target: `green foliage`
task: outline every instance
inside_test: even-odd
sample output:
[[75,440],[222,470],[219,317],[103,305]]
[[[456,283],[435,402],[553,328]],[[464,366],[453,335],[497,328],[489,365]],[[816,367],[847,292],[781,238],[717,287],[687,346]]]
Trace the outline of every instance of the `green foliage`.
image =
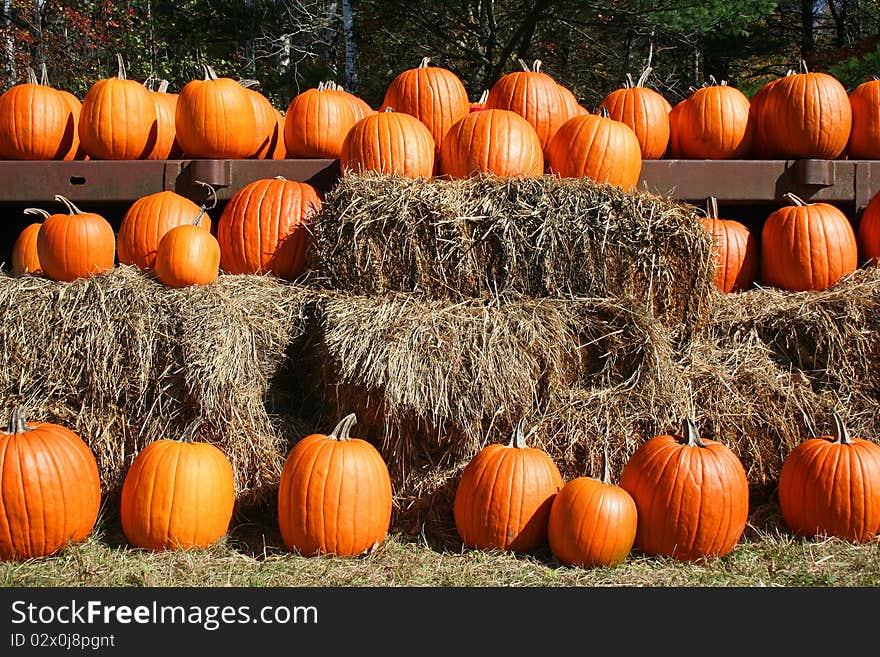
[[850,91],[860,84],[870,79],[875,75],[880,75],[880,45],[874,51],[863,56],[854,56],[844,59],[828,68],[827,72],[835,77]]

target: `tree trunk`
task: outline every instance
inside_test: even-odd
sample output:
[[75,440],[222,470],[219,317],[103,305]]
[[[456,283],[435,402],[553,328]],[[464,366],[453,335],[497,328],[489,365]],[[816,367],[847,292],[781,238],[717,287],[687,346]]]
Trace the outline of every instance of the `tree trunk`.
[[336,0],[328,0],[326,4],[326,25],[324,43],[324,62],[326,67],[332,76],[336,75],[338,71],[336,49],[337,34],[336,19],[338,12],[338,6]]
[[349,92],[354,92],[357,87],[357,72],[356,68],[357,58],[357,46],[355,37],[354,16],[351,0],[342,0],[342,23],[344,42],[344,51],[345,55],[344,64],[344,80],[343,85]]
[[815,43],[814,38],[814,9],[813,0],[801,0],[801,32],[800,47],[802,59],[808,59],[809,54],[814,48]]
[[12,0],[4,0],[4,22],[5,34],[4,51],[6,58],[6,70],[8,86],[15,85],[17,78],[17,74],[15,62],[15,43],[12,31],[11,10],[12,4]]

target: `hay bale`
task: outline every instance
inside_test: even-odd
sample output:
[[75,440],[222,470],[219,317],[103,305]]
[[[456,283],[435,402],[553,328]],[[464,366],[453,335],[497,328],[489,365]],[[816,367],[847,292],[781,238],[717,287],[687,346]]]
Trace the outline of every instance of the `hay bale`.
[[648,193],[627,193],[613,186],[596,184],[588,179],[567,179],[551,176],[510,180],[484,175],[464,180],[414,179],[391,175],[347,173],[327,196],[312,228],[315,243],[309,263],[319,285],[352,294],[373,295],[391,292],[413,292],[425,297],[457,300],[509,293],[535,298],[603,297],[636,299],[671,326],[690,328],[707,314],[714,268],[712,238],[703,227],[693,206]]
[[0,349],[5,365],[0,371],[0,408],[24,403],[32,420],[60,422],[78,432],[95,452],[106,492],[117,492],[129,462],[142,447],[156,438],[177,436],[192,420],[202,421],[200,435],[225,451],[235,467],[237,489],[242,500],[254,500],[276,483],[288,439],[278,418],[271,417],[264,402],[274,375],[293,340],[304,331],[309,292],[269,276],[223,276],[213,285],[178,290],[167,288],[130,266],[117,266],[112,272],[63,284],[40,277],[0,277]]

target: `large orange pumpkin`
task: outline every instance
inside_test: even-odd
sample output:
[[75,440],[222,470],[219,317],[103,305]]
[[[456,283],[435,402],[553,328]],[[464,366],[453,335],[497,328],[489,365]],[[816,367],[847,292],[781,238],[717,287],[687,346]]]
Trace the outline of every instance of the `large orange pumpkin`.
[[714,280],[716,287],[723,292],[730,293],[751,288],[758,279],[759,255],[759,247],[753,233],[743,224],[736,220],[719,218],[716,197],[708,197],[706,217],[700,219],[712,237],[715,247],[716,270]]
[[444,137],[452,125],[470,111],[470,104],[465,86],[459,77],[449,69],[429,65],[430,57],[424,57],[418,67],[403,71],[394,78],[387,88],[379,112],[389,108],[396,112],[404,112],[417,118],[427,127],[438,151]]
[[572,115],[573,109],[563,96],[560,87],[552,77],[541,71],[542,60],[535,60],[531,68],[522,60],[518,60],[523,70],[505,74],[494,83],[490,89],[486,104],[486,109],[500,109],[513,111],[525,119],[534,127],[546,159],[550,141],[556,132]]
[[761,265],[762,279],[765,284],[790,291],[823,290],[834,284],[843,276],[855,270],[858,264],[858,251],[856,237],[848,218],[835,206],[825,203],[808,203],[791,193],[783,195],[792,205],[782,207],[771,213],[764,222],[761,243]]
[[741,159],[751,150],[753,126],[749,121],[749,100],[742,92],[723,81],[717,85],[712,79],[712,84],[698,89],[681,103],[681,113],[671,125],[671,130],[676,132],[675,141],[680,157],[692,159]]
[[346,135],[341,147],[339,158],[341,170],[354,172],[373,171],[386,174],[397,174],[414,178],[431,178],[435,169],[435,144],[427,127],[420,121],[409,114],[388,109],[371,114],[354,124]]
[[590,477],[578,477],[566,483],[555,497],[551,509],[548,522],[548,540],[552,553],[563,563],[587,567],[600,566],[615,566],[625,561],[633,546],[637,529],[637,508],[631,496],[619,486]]
[[255,126],[253,147],[249,159],[271,159],[274,150],[279,136],[277,132],[278,123],[276,110],[267,97],[256,89],[261,84],[255,80],[243,80],[238,81],[245,89],[251,101],[254,114]]
[[467,178],[482,173],[490,173],[500,177],[540,177],[544,172],[544,157],[540,140],[532,125],[513,110],[487,109],[477,112],[472,112],[451,126],[440,147],[438,173],[453,178]]
[[388,469],[380,453],[368,441],[350,436],[350,428],[357,420],[353,413],[341,420],[331,434],[313,434],[300,439],[289,453],[282,470],[278,494],[278,522],[284,546],[303,555],[330,554],[353,557],[382,543],[389,529],[392,509],[392,489]]
[[313,214],[320,210],[321,201],[316,189],[307,183],[286,180],[281,178],[255,180],[241,188],[227,203],[218,222],[217,237],[221,250],[220,269],[231,274],[272,274],[291,280],[303,273],[309,241],[307,225]]
[[[125,213],[120,224],[117,240],[118,259],[121,264],[130,264],[146,270],[152,270],[159,242],[166,232],[173,227],[190,223],[200,213],[201,207],[191,200],[170,190],[166,190],[144,196],[136,200]],[[210,231],[212,222],[206,214],[199,223],[200,228]]]
[[119,54],[117,76],[100,80],[91,86],[83,99],[79,123],[79,135],[82,148],[92,159],[115,160],[134,160],[147,158],[155,147],[158,137],[158,118],[156,105],[151,92],[142,84],[134,80],[127,79],[123,59]]
[[624,123],[610,118],[606,107],[601,107],[598,115],[586,114],[573,117],[564,123],[555,134],[547,150],[550,171],[564,177],[587,177],[597,182],[615,185],[627,190],[633,190],[638,183],[642,164],[641,149],[636,135],[630,127]]
[[880,159],[880,79],[876,78],[862,83],[850,92],[849,96],[852,112],[852,126],[846,150],[849,157],[855,159]]
[[204,206],[191,223],[175,226],[169,229],[160,240],[156,250],[154,267],[157,278],[162,284],[171,287],[185,287],[193,285],[206,285],[213,282],[218,278],[221,255],[219,243],[209,230],[204,229],[201,225],[205,212]]
[[115,236],[112,226],[102,215],[90,212],[83,212],[64,196],[56,195],[55,200],[62,202],[68,208],[69,214],[52,214],[43,221],[37,236],[37,248],[39,261],[45,275],[54,280],[68,282],[112,269],[115,261]]
[[627,83],[624,87],[610,92],[599,106],[607,108],[610,118],[625,123],[634,131],[639,143],[643,160],[660,159],[667,151],[669,140],[670,127],[668,114],[671,108],[669,102],[658,92],[645,86],[646,80],[653,68],[647,67],[634,84],[630,75],[627,79]]
[[187,549],[211,545],[227,533],[232,515],[235,499],[234,470],[227,456],[211,443],[161,439],[150,443],[141,451],[130,465],[123,482],[120,504],[120,516],[122,528],[128,542],[135,546],[152,550]]
[[682,421],[681,435],[658,435],[641,445],[628,460],[621,473],[620,485],[634,498],[638,513],[638,529],[634,544],[645,553],[669,556],[682,561],[692,561],[725,555],[732,551],[740,539],[747,521],[749,505],[749,487],[744,469],[736,454],[720,442],[701,439],[693,420],[686,419]]
[[204,79],[187,81],[178,95],[175,117],[177,139],[185,155],[193,158],[242,159],[252,155],[257,137],[256,119],[251,98],[247,89],[234,79],[218,76],[212,67],[205,65],[204,70]]
[[[12,257],[12,269],[13,275],[18,276],[28,273],[33,274],[42,274],[42,268],[40,264],[37,249],[37,239],[41,223],[31,223],[23,229],[17,238],[13,246]],[[26,208],[23,213],[40,216],[44,220],[51,215],[46,211],[36,208]]]
[[68,545],[84,540],[93,529],[99,512],[101,493],[99,473],[95,457],[82,439],[66,427],[50,423],[28,424],[22,409],[14,409],[4,433],[0,431],[0,560],[22,560],[47,556]]
[[479,549],[498,549],[519,552],[529,552],[546,543],[549,514],[556,495],[564,483],[558,468],[545,451],[526,444],[522,423],[520,421],[509,444],[489,444],[475,455],[463,470],[454,498],[454,520],[459,536],[465,545]]
[[843,153],[849,139],[852,126],[852,110],[848,94],[842,84],[834,77],[825,73],[809,71],[802,61],[800,72],[787,75],[772,83],[765,93],[755,118],[762,124],[758,129],[763,142],[762,150],[770,157],[782,159],[808,158],[835,159]]
[[858,543],[869,541],[880,533],[880,445],[864,439],[850,436],[840,416],[834,413],[834,434],[805,440],[792,450],[785,459],[779,478],[779,503],[786,524],[795,533],[805,536],[827,535]]
[[318,87],[303,91],[292,99],[285,114],[284,139],[287,151],[291,157],[339,159],[343,142],[348,132],[358,119],[352,101],[328,82],[321,82]]

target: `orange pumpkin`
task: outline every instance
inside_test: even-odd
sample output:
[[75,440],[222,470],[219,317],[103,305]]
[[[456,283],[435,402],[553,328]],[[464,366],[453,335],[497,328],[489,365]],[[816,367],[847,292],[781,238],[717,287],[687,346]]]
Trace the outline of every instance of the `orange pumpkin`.
[[64,196],[56,195],[54,199],[61,202],[69,209],[69,214],[52,214],[43,221],[37,236],[37,248],[39,261],[45,275],[54,280],[68,282],[112,269],[114,265],[115,255],[115,235],[112,227],[104,217],[96,213],[83,212]]
[[701,439],[693,420],[685,419],[682,423],[681,435],[658,435],[641,445],[628,460],[621,473],[620,485],[634,498],[638,514],[638,526],[635,544],[644,553],[669,556],[682,561],[694,561],[723,556],[732,551],[740,539],[747,521],[749,505],[749,487],[744,469],[736,454],[720,442]]
[[456,490],[453,509],[456,528],[464,545],[479,549],[495,549],[528,552],[546,543],[549,514],[556,495],[564,483],[558,468],[545,451],[527,446],[520,421],[509,444],[490,444],[477,453],[464,469]]
[[257,80],[243,80],[239,83],[244,87],[251,101],[255,119],[255,137],[249,159],[269,159],[274,150],[277,139],[276,131],[278,123],[275,109],[267,98],[254,87],[260,86]]
[[218,278],[221,255],[219,243],[209,230],[205,230],[200,224],[205,212],[204,206],[190,224],[180,225],[170,228],[160,240],[156,251],[154,267],[157,278],[162,284],[171,287],[184,287],[192,285],[205,285],[213,282]]
[[589,477],[578,477],[565,484],[555,497],[550,512],[548,523],[548,540],[551,550],[558,560],[566,564],[586,567],[603,566],[615,566],[626,560],[634,544],[637,528],[637,509],[632,497],[621,487]]
[[392,489],[388,469],[380,453],[367,441],[349,436],[351,427],[357,420],[353,413],[341,420],[331,434],[313,434],[300,439],[289,453],[282,470],[279,487],[277,510],[279,527],[285,547],[303,555],[332,554],[339,556],[354,556],[381,544],[389,530],[392,508]]
[[842,154],[848,142],[852,127],[852,109],[847,91],[838,80],[829,74],[809,71],[802,61],[800,72],[790,74],[772,83],[762,100],[756,120],[762,124],[759,129],[764,144],[763,149],[770,157],[782,159],[809,158],[834,159]]
[[[40,265],[37,249],[37,238],[41,223],[31,223],[23,229],[13,245],[12,258],[12,275],[19,276],[27,273],[34,274],[42,274],[42,269]],[[47,211],[35,208],[26,208],[23,213],[40,216],[43,220],[50,216]]]
[[646,80],[653,68],[647,67],[637,81],[633,84],[632,77],[628,76],[626,86],[610,92],[599,106],[607,108],[610,118],[625,123],[634,131],[639,143],[643,160],[652,160],[659,159],[667,152],[670,130],[669,117],[670,105],[660,93],[645,86]]
[[535,130],[546,159],[551,139],[562,124],[572,117],[573,109],[563,96],[560,87],[553,78],[540,70],[542,64],[541,60],[535,60],[531,69],[523,60],[518,60],[523,70],[506,74],[497,80],[490,89],[486,104],[486,109],[501,109],[515,112],[528,121]]
[[470,104],[464,84],[456,74],[445,68],[429,65],[430,57],[424,57],[418,67],[406,70],[397,75],[388,86],[379,110],[381,112],[388,108],[414,116],[427,127],[437,150],[452,125],[470,111]]
[[64,159],[75,147],[76,118],[67,100],[59,91],[39,82],[33,70],[27,67],[28,82],[11,86],[0,97],[0,158],[19,160],[45,160]]
[[779,504],[786,524],[795,533],[809,537],[820,535],[834,536],[847,541],[863,543],[880,534],[880,445],[861,438],[851,437],[839,415],[834,413],[834,434],[805,440],[792,450],[785,459],[779,478]]
[[719,218],[716,197],[708,197],[706,217],[700,219],[712,237],[715,247],[716,270],[714,280],[716,287],[723,292],[731,293],[751,288],[758,279],[759,251],[756,239],[750,230],[743,224],[735,220]]
[[217,237],[221,250],[220,269],[231,274],[272,274],[292,281],[303,272],[309,243],[308,224],[312,215],[321,209],[321,201],[316,189],[307,183],[289,181],[281,178],[255,180],[241,188],[227,203],[218,222]]
[[544,158],[540,140],[532,125],[514,111],[488,108],[482,111],[470,113],[452,126],[440,146],[438,173],[453,178],[463,179],[482,173],[490,173],[500,177],[540,177],[544,172]]
[[486,101],[489,93],[488,89],[485,89],[477,101],[470,102],[469,107],[469,112],[482,111],[486,109]]
[[880,262],[880,193],[876,193],[870,200],[862,212],[858,225],[857,240],[860,261],[867,262],[876,265]]
[[155,148],[158,137],[158,115],[152,93],[141,83],[127,79],[122,56],[119,54],[117,76],[100,80],[91,86],[83,99],[79,123],[79,135],[82,148],[92,159],[115,160],[130,160],[145,159]]
[[880,159],[880,79],[876,78],[858,85],[849,95],[852,113],[852,126],[846,150],[850,158],[857,159]]
[[[119,263],[133,265],[145,270],[153,269],[159,242],[166,232],[173,227],[190,223],[201,210],[200,206],[189,199],[170,190],[166,190],[144,196],[136,200],[125,213],[120,224],[117,241]],[[199,227],[210,232],[211,228],[210,216],[206,215],[200,220]]]
[[642,162],[640,145],[635,133],[628,125],[610,118],[606,108],[601,107],[598,115],[586,114],[571,118],[560,127],[551,141],[548,150],[548,159],[550,171],[564,177],[587,177],[599,183],[607,183],[628,190],[635,189],[641,173]]
[[151,550],[187,549],[210,546],[226,534],[231,520],[235,499],[234,470],[227,456],[211,443],[161,439],[150,443],[137,455],[126,473],[121,491],[120,516],[123,532],[129,544]]
[[333,87],[332,83],[322,82],[319,86],[302,92],[292,99],[286,111],[284,126],[284,141],[290,157],[339,159],[341,153],[343,141],[351,128],[358,120],[351,100]]
[[231,78],[219,77],[210,66],[204,65],[204,79],[188,81],[178,95],[175,117],[175,124],[178,141],[185,155],[192,158],[243,159],[253,154],[258,135],[253,103],[247,89]]
[[276,124],[269,147],[269,153],[266,159],[279,160],[285,160],[288,156],[288,152],[286,147],[284,135],[286,119],[286,114],[277,108],[273,108]]
[[435,169],[435,145],[429,130],[421,121],[406,113],[393,111],[389,108],[370,115],[354,124],[348,132],[342,144],[339,159],[341,169],[357,172],[374,171],[385,174],[397,174],[414,178],[431,178]]
[[175,117],[178,94],[167,92],[168,80],[161,80],[156,91],[149,89],[156,108],[157,118],[157,138],[153,149],[146,158],[152,160],[165,160],[180,157],[182,151],[176,138]]
[[17,408],[12,413],[5,432],[0,432],[0,547],[0,560],[23,560],[47,556],[71,544],[83,541],[91,532],[98,517],[101,495],[99,472],[94,455],[80,437],[65,427],[51,423],[28,424],[22,409]]
[[751,150],[753,124],[749,122],[749,99],[740,91],[723,81],[717,85],[713,79],[711,84],[698,89],[682,103],[681,114],[670,128],[676,131],[676,142],[680,157],[692,159],[741,159]]
[[858,251],[856,237],[848,218],[835,206],[825,203],[807,203],[793,194],[785,194],[784,198],[792,204],[778,209],[769,215],[763,224],[761,244],[761,267],[763,283],[790,291],[819,290],[827,289],[843,276],[855,270],[858,264]]

